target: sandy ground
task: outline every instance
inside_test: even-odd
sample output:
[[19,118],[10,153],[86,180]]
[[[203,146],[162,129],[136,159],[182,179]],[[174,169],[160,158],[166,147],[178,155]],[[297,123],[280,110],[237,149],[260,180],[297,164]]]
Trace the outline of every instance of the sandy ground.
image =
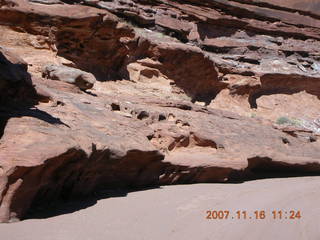
[[[131,192],[122,196],[109,198],[96,201],[89,207],[69,213],[43,219],[31,219],[16,223],[0,225],[0,239],[13,240],[94,240],[118,239],[125,240],[188,239],[207,240],[218,239],[244,239],[248,240],[255,239],[320,239],[320,208],[319,204],[320,194],[320,177],[300,177],[302,178],[270,179],[252,181],[240,184],[205,184],[170,186],[141,191]],[[227,220],[206,219],[206,210],[229,210],[230,214]],[[274,220],[272,214],[272,210],[282,210],[284,215],[282,220]],[[290,210],[300,210],[301,219],[288,219]],[[247,219],[237,219],[236,210],[247,211]],[[255,210],[267,212],[265,219],[255,219]],[[289,214],[284,214],[285,210]]]

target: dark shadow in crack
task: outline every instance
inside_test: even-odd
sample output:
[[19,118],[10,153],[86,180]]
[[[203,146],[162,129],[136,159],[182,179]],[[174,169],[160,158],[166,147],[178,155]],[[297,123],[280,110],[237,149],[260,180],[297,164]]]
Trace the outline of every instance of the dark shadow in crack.
[[6,126],[8,119],[7,117],[2,117],[0,112],[0,139],[1,139],[4,133],[4,130]]

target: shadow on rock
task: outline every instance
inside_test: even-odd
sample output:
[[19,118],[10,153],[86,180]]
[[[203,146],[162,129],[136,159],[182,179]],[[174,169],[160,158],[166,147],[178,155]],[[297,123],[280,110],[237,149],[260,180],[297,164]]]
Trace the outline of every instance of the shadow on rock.
[[51,124],[63,125],[69,128],[71,127],[69,126],[63,122],[58,118],[54,117],[46,112],[43,111],[33,106],[31,107],[21,107],[14,109],[9,109],[1,110],[0,108],[0,138],[3,136],[5,127],[7,123],[10,118],[31,117],[36,118],[43,121],[48,123]]
[[51,124],[61,124],[68,126],[59,120],[59,119],[54,117],[49,114],[34,107],[34,105],[38,103],[40,97],[33,85],[31,76],[28,72],[28,64],[22,59],[7,49],[0,47],[0,88],[1,92],[0,99],[0,138],[3,136],[6,125],[9,119],[13,117],[20,117],[27,116],[39,119]]
[[63,201],[62,200],[53,203],[49,206],[43,207],[45,206],[31,208],[27,214],[24,219],[44,219],[53,217],[61,215],[73,213],[87,208],[93,206],[100,200],[110,198],[126,197],[130,192],[140,191],[144,191],[157,188],[161,189],[161,187],[155,186],[154,187],[142,188],[120,189],[108,189],[102,190],[95,192],[91,195],[85,198],[79,199],[74,198],[69,200]]

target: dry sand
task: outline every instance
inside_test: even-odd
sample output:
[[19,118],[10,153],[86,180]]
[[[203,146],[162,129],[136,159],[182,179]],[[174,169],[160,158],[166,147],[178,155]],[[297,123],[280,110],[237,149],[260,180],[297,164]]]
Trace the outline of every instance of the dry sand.
[[[0,240],[96,240],[117,239],[126,240],[187,239],[208,240],[216,239],[220,240],[227,239],[244,239],[248,240],[255,239],[312,239],[320,239],[320,208],[318,204],[320,197],[320,177],[300,177],[302,178],[270,179],[246,182],[241,184],[206,184],[167,186],[161,188],[127,193],[127,196],[115,197],[99,200],[91,206],[81,210],[44,219],[31,219],[16,223],[0,225]],[[275,209],[289,211],[293,209],[301,211],[301,219],[290,219],[274,220],[270,212]],[[205,219],[207,210],[229,210],[235,218],[227,220],[209,220]],[[265,210],[268,216],[263,220],[250,219],[246,220],[238,220],[234,212],[238,210],[246,210],[253,218],[255,210]]]

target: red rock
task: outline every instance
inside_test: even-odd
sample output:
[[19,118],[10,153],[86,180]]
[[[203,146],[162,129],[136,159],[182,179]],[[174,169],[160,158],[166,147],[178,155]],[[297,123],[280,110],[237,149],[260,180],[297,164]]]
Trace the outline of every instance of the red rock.
[[[231,182],[278,175],[294,175],[319,174],[319,143],[315,129],[287,129],[274,124],[275,120],[283,114],[296,116],[307,115],[310,121],[317,117],[319,100],[319,21],[315,14],[301,8],[297,14],[284,5],[279,6],[255,1],[156,1],[112,1],[108,2],[86,1],[90,6],[83,6],[79,3],[43,5],[20,0],[10,2],[1,2],[0,15],[1,30],[0,41],[3,46],[15,50],[17,55],[1,50],[0,89],[5,94],[1,95],[0,132],[0,222],[7,222],[23,218],[29,209],[52,201],[87,195],[104,188],[153,186],[168,184],[205,182]],[[48,63],[62,64],[90,72],[96,76],[98,81],[91,90],[83,92],[71,84],[41,78],[41,68]],[[136,28],[126,23],[123,19],[136,21]],[[296,102],[302,105],[296,111]]]

